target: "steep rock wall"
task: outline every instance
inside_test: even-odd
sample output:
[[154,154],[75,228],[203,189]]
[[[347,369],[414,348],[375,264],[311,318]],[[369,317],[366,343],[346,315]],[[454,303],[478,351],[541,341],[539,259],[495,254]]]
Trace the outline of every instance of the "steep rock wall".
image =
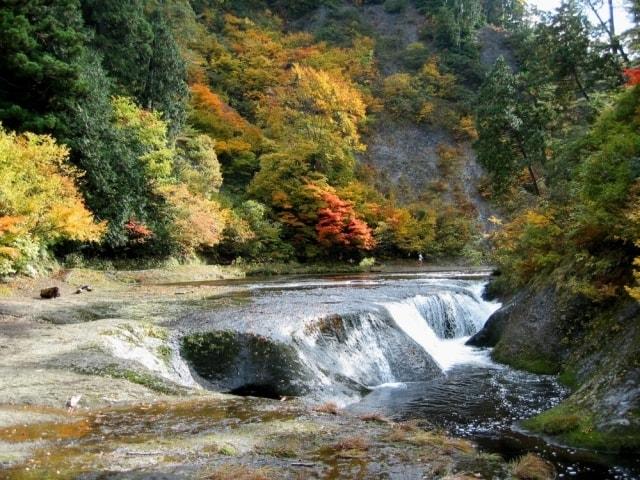
[[550,435],[558,436],[561,440],[572,444],[605,450],[639,450],[640,446],[640,303],[626,298],[603,305],[596,305],[555,285],[547,285],[539,288],[530,287],[523,290],[507,301],[502,308],[493,314],[481,331],[469,340],[470,345],[494,347],[493,359],[526,370],[542,373],[560,373],[561,380],[573,389],[572,395],[557,407],[526,422],[525,427]]

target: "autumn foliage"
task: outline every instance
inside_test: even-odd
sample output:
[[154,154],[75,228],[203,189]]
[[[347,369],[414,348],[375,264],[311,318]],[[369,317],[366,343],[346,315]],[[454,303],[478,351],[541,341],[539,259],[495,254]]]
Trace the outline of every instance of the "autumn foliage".
[[98,241],[105,229],[105,224],[96,222],[91,213],[87,209],[76,185],[80,173],[67,163],[69,151],[66,147],[58,145],[51,137],[32,134],[19,135],[6,131],[0,126],[0,218],[0,274],[18,271],[40,256],[43,248],[65,240],[73,240],[87,242]]
[[143,244],[148,240],[153,237],[153,231],[146,225],[142,222],[138,221],[134,218],[131,218],[125,223],[124,228],[128,237],[132,243]]
[[627,79],[627,85],[634,86],[640,84],[640,67],[632,67],[624,69],[624,75]]
[[375,247],[375,242],[371,230],[367,224],[357,216],[351,203],[343,200],[333,193],[325,192],[320,195],[325,206],[318,211],[318,220],[315,228],[318,236],[318,242],[322,245],[328,248],[337,247],[347,249],[351,249],[370,250]]
[[235,137],[247,137],[243,139],[250,145],[258,141],[260,134],[258,129],[249,124],[245,119],[226,103],[222,99],[219,95],[213,92],[207,85],[200,83],[196,83],[190,86],[191,96],[191,102],[193,110],[192,119],[195,124],[206,132],[214,135],[223,142]]

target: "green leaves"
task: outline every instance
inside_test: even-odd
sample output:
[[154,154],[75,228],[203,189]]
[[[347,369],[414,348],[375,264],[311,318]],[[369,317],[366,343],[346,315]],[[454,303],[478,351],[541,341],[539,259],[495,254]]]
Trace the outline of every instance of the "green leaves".
[[478,99],[477,116],[477,126],[479,138],[476,144],[478,159],[492,177],[494,190],[499,193],[507,192],[516,181],[516,176],[521,169],[527,168],[530,178],[532,192],[539,194],[539,186],[534,169],[545,162],[545,130],[547,119],[544,109],[539,107],[534,99],[528,96],[518,78],[512,72],[503,57],[499,57],[481,88]]

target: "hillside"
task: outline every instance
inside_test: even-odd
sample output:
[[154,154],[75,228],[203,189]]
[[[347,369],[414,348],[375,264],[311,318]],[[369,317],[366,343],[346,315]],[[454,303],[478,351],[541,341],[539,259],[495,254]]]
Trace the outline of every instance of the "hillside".
[[[349,2],[294,7],[285,3],[237,2],[224,4],[177,1],[136,6],[126,16],[116,3],[70,2],[68,11],[34,2],[6,10],[5,20],[21,27],[4,31],[0,116],[4,147],[13,159],[38,155],[54,166],[41,165],[33,175],[55,176],[67,184],[63,191],[45,182],[38,203],[27,208],[16,199],[32,184],[12,185],[4,212],[12,235],[3,237],[3,273],[24,272],[42,264],[48,252],[77,263],[89,258],[201,257],[214,262],[279,260],[318,261],[336,257],[358,261],[366,256],[401,257],[423,255],[434,261],[448,257],[478,262],[482,254],[479,240],[491,211],[476,189],[481,172],[471,147],[476,134],[472,120],[474,90],[483,73],[448,63],[447,41],[437,40],[428,26],[429,10],[410,3],[353,5]],[[52,135],[57,151],[49,153],[28,144],[25,134]],[[468,31],[469,52],[459,54],[461,65],[475,64],[478,52]],[[42,42],[51,22],[58,22],[65,33]],[[46,228],[35,228],[36,216],[47,216]],[[45,199],[63,198],[64,208]],[[43,7],[41,22],[32,18]],[[33,41],[21,44],[20,35]]]

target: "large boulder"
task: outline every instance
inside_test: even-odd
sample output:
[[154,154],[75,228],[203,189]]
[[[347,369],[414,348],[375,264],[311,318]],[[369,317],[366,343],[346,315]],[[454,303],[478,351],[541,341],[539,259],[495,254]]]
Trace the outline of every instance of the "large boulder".
[[605,303],[597,304],[562,287],[547,285],[539,288],[528,287],[509,299],[487,322],[484,328],[467,342],[475,346],[494,347],[492,355],[495,360],[519,368],[537,373],[561,373],[560,379],[573,390],[571,395],[557,407],[527,422],[526,426],[549,435],[559,436],[563,442],[591,448],[614,450],[640,450],[640,304],[635,300],[622,296]]
[[568,301],[552,285],[541,288],[528,288],[515,295],[490,317],[483,328],[467,342],[470,346],[495,347],[492,355],[495,360],[520,368],[538,373],[556,373],[560,370],[562,362],[569,350],[563,341],[568,326],[566,320],[578,308],[579,299]]

